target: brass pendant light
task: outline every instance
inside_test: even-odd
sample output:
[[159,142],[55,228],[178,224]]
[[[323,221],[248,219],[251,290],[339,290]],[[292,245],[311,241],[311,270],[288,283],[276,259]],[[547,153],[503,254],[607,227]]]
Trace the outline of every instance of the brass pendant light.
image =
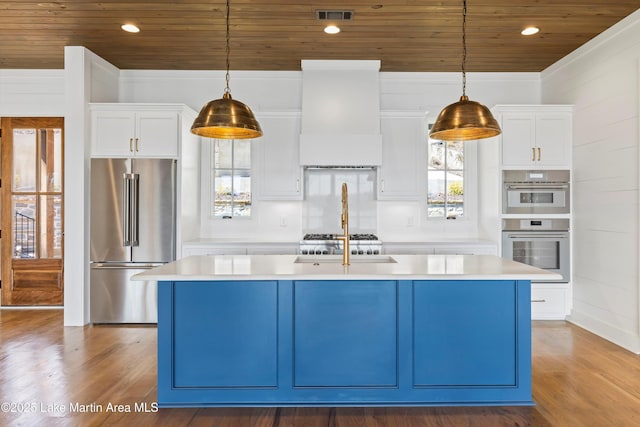
[[461,141],[482,139],[496,136],[501,133],[500,127],[488,108],[482,104],[474,101],[470,101],[466,94],[466,17],[467,11],[466,0],[463,0],[463,15],[462,36],[463,52],[462,65],[463,93],[459,101],[449,105],[441,111],[429,134],[431,138],[446,141]]
[[230,21],[229,17],[230,13],[230,2],[227,0],[226,7],[226,87],[222,98],[211,101],[203,107],[191,127],[191,132],[198,135],[211,138],[226,139],[247,139],[261,137],[263,133],[259,124],[250,108],[244,103],[232,99],[229,87],[230,73],[229,74],[230,64]]

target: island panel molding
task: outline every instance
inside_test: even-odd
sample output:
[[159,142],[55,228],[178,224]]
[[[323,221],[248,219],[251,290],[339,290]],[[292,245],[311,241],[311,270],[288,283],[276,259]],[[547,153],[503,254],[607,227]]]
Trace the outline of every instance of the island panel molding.
[[387,406],[531,405],[531,351],[530,280],[464,280],[458,277],[450,280],[209,280],[160,281],[159,286],[158,360],[158,403],[160,407],[307,406]]
[[453,287],[449,281],[415,281],[413,290],[414,320],[413,330],[414,354],[414,387],[445,387],[494,386],[517,387],[517,353],[512,350],[517,347],[517,311],[501,309],[507,307],[517,307],[517,282],[485,281],[480,286],[475,282],[458,282]]
[[211,287],[208,282],[188,282],[174,288],[174,327],[177,332],[173,338],[173,384],[175,388],[217,387],[221,388],[230,387],[277,387],[277,345],[278,341],[277,298],[277,281],[259,282],[244,281],[219,283]]
[[294,281],[294,387],[397,387],[397,337],[398,333],[397,310],[397,281]]

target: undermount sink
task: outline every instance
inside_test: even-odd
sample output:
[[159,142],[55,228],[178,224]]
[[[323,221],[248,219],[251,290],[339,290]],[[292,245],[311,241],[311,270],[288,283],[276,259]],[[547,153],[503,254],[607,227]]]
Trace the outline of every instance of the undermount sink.
[[[342,263],[343,258],[342,255],[320,255],[322,256],[310,255],[307,256],[304,255],[296,257],[294,263],[301,263],[324,264],[329,263],[333,264],[338,263]],[[354,255],[350,257],[350,264],[370,263],[398,263],[393,257],[384,255]]]

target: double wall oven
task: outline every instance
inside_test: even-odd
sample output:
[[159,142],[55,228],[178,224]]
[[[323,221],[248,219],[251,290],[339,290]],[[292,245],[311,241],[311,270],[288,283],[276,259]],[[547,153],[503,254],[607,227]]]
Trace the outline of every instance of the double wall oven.
[[570,176],[568,170],[543,170],[539,171],[509,170],[503,172],[503,214],[508,217],[502,220],[502,257],[560,274],[562,278],[552,282],[570,282],[570,221],[566,214],[570,214]]

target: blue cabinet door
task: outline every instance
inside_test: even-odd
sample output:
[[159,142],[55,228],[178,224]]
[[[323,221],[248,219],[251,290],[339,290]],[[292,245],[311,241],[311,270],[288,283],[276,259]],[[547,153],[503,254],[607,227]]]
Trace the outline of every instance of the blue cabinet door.
[[517,385],[517,296],[516,281],[415,281],[414,286],[414,324],[413,329],[414,351],[414,387],[475,387],[508,386],[513,387]]
[[172,343],[173,365],[173,388],[248,388],[277,386],[277,337],[277,301],[278,287],[276,281],[242,282],[181,282],[173,287],[173,332]]
[[397,283],[393,281],[296,281],[294,285],[294,387],[396,387],[397,381]]

